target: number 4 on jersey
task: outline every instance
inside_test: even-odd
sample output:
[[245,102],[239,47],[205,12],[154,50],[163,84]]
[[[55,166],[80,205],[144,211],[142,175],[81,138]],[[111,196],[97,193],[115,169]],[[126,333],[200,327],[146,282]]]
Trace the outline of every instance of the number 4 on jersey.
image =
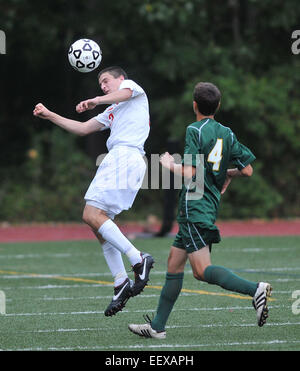
[[218,138],[215,145],[209,154],[208,157],[207,161],[211,163],[213,163],[213,168],[212,166],[213,171],[219,171],[220,163],[222,159],[223,140],[223,139]]

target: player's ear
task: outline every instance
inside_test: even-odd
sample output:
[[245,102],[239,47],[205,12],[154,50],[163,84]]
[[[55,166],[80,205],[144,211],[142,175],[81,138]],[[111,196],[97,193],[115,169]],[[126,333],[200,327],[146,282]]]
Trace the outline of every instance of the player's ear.
[[195,114],[197,114],[199,112],[197,104],[194,100],[193,103],[193,109]]

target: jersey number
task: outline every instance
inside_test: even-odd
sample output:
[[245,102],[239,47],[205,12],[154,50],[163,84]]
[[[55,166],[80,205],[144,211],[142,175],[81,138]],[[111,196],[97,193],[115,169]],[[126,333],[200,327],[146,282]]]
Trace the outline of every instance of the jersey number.
[[208,162],[213,163],[213,168],[212,166],[213,171],[218,171],[220,166],[220,163],[222,159],[223,141],[223,139],[217,139],[216,143],[212,150],[211,151],[208,156]]

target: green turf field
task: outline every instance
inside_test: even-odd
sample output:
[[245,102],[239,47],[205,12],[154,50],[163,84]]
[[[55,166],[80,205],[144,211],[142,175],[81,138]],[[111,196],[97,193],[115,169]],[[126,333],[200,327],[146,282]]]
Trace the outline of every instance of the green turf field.
[[246,278],[254,281],[261,280],[270,282],[273,287],[272,300],[269,304],[270,316],[266,325],[260,329],[256,324],[256,316],[250,298],[230,293],[218,287],[196,281],[193,277],[189,266],[186,267],[183,290],[169,319],[167,330],[167,340],[141,339],[127,330],[128,323],[143,323],[143,314],[152,314],[155,310],[164,280],[169,247],[173,240],[168,238],[139,240],[133,241],[137,247],[152,254],[156,261],[149,285],[140,296],[130,299],[123,311],[110,318],[105,317],[103,313],[112,296],[112,280],[99,246],[95,241],[0,244],[0,289],[5,294],[6,314],[0,314],[0,350],[73,350],[134,351],[175,350],[179,351],[218,350],[300,350],[300,313],[300,304],[292,296],[295,291],[300,289],[300,237],[256,237],[254,238],[223,238],[222,242],[213,248],[212,259],[214,264],[226,266]]

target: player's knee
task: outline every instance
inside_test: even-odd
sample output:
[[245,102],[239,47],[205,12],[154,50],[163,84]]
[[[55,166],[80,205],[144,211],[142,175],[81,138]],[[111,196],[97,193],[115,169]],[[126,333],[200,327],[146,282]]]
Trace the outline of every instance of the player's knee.
[[204,281],[204,271],[202,270],[194,270],[193,273],[193,275],[195,279],[200,281]]
[[94,231],[98,231],[99,227],[108,219],[109,219],[105,211],[98,209],[93,208],[86,206],[83,212],[82,218],[84,222],[90,226]]

